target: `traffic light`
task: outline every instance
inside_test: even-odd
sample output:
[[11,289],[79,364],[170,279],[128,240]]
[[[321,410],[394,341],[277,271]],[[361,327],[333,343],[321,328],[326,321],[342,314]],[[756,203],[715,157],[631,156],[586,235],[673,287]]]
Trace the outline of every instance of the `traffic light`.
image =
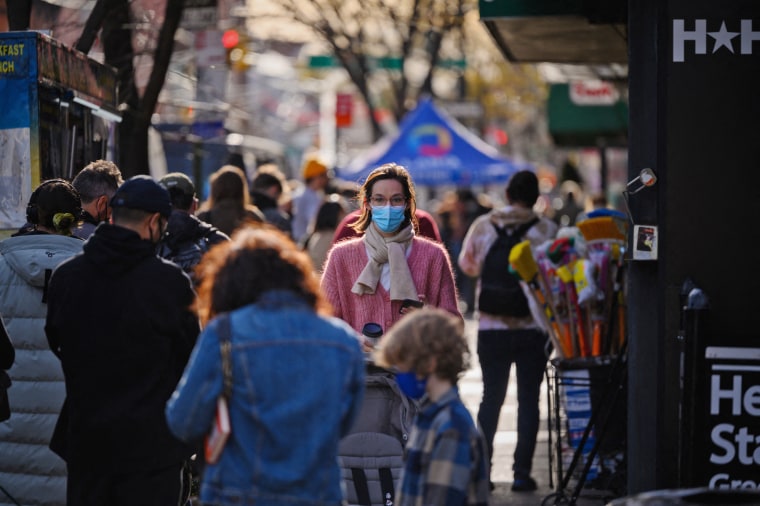
[[234,48],[239,44],[240,40],[240,36],[237,30],[233,29],[229,29],[224,32],[222,36],[222,42],[225,49],[230,50]]
[[250,66],[246,61],[247,45],[248,39],[246,35],[241,33],[236,29],[227,29],[222,36],[222,43],[226,51],[226,63],[230,69],[238,71],[244,71]]
[[498,146],[503,146],[507,144],[509,140],[508,132],[503,128],[495,125],[487,126],[485,133],[487,138]]

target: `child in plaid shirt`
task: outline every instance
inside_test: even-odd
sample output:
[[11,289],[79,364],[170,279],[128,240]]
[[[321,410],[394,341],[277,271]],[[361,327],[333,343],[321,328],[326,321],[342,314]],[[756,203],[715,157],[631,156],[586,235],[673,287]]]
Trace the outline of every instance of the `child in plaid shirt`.
[[469,412],[460,399],[456,384],[459,377],[468,367],[469,353],[462,320],[440,309],[428,307],[411,312],[400,320],[382,339],[375,353],[374,360],[377,365],[395,369],[398,383],[404,393],[413,398],[421,398],[421,407],[405,449],[405,463],[396,492],[396,506],[476,506],[487,505],[489,501],[489,473],[485,440],[475,425]]

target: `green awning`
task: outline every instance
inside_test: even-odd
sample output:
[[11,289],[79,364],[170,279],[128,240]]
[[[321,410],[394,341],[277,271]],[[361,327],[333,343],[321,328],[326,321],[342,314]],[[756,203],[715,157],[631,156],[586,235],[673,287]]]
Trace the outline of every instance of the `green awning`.
[[608,104],[597,105],[580,103],[572,98],[569,84],[556,84],[550,86],[549,95],[547,103],[548,125],[549,132],[557,146],[597,146],[601,144],[627,146],[628,119],[628,104],[620,99]]
[[481,19],[493,18],[514,17],[538,16],[557,15],[580,15],[583,11],[583,2],[580,0],[480,0],[479,5]]

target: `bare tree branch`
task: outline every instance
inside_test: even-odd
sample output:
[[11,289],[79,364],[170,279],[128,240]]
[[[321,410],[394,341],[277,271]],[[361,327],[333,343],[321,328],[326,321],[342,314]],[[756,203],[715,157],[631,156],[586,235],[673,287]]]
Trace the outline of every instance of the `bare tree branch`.
[[[388,109],[398,122],[421,94],[432,94],[437,64],[446,39],[453,39],[460,36],[461,19],[457,19],[475,0],[278,0],[278,4],[301,24],[310,28],[327,43],[368,106],[375,136],[383,134],[374,112],[380,107]],[[383,63],[391,63],[395,58],[401,69],[384,67]],[[410,81],[411,73],[420,74],[421,69],[425,74]],[[378,94],[380,84],[386,90]]]
[[104,20],[108,11],[108,0],[98,0],[89,15],[79,39],[75,45],[75,49],[87,54],[96,40],[97,34],[100,30]]

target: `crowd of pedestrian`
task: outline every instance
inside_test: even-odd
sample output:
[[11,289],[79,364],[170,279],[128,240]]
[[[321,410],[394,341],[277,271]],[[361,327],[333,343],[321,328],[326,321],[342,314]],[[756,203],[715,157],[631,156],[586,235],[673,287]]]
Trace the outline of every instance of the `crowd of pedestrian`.
[[[116,164],[101,159],[84,167],[70,183],[59,178],[42,182],[30,196],[26,224],[13,236],[0,242],[0,440],[0,491],[20,504],[116,505],[176,505],[188,500],[194,481],[200,481],[199,500],[204,504],[341,505],[343,475],[337,458],[340,442],[360,414],[368,361],[393,372],[400,390],[420,409],[406,447],[404,469],[396,483],[396,504],[488,504],[493,441],[512,363],[518,376],[518,432],[513,491],[535,490],[531,465],[538,427],[538,394],[547,357],[546,335],[532,314],[516,317],[479,311],[477,351],[485,385],[476,423],[458,397],[457,381],[470,364],[461,308],[474,313],[485,258],[500,228],[531,224],[524,236],[536,245],[556,234],[557,225],[533,212],[539,189],[533,172],[518,172],[506,186],[506,208],[487,207],[469,191],[460,191],[433,213],[419,209],[414,182],[405,167],[390,162],[373,170],[361,186],[344,193],[332,186],[326,163],[309,156],[302,166],[303,187],[294,192],[277,165],[259,166],[250,181],[242,168],[226,164],[210,177],[210,198],[201,203],[192,178],[175,171],[159,179],[140,175],[124,180]],[[380,344],[361,333],[369,322],[379,325]],[[212,431],[221,454],[207,452]]]

